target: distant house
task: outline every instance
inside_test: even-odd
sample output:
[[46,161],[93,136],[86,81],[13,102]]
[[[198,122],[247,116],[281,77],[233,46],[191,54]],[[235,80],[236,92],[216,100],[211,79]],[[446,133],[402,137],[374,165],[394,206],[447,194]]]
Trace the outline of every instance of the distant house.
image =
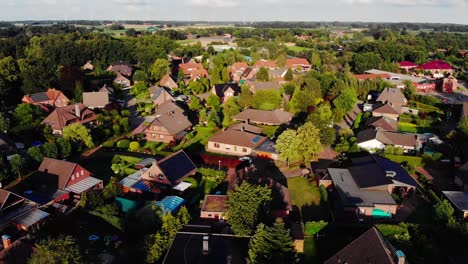
[[263,130],[263,128],[259,127],[246,123],[242,123],[237,123],[230,126],[225,130],[231,130],[244,131],[255,134],[261,134],[261,133]]
[[63,107],[68,105],[70,101],[62,92],[53,88],[49,88],[46,92],[42,92],[33,94],[29,94],[24,96],[23,95],[22,102],[25,103],[37,105],[44,107],[48,106],[57,107]]
[[417,67],[418,67],[418,65],[412,62],[408,61],[401,61],[403,62],[399,62],[400,67],[401,69],[405,69],[408,72],[413,69]]
[[241,91],[240,86],[236,83],[228,83],[226,84],[217,84],[213,85],[212,90],[211,90],[213,95],[214,94],[218,96],[221,100],[221,102],[226,102],[229,98],[237,96]]
[[177,89],[178,87],[177,83],[171,78],[169,74],[167,74],[163,76],[159,82],[159,84],[160,86],[168,88],[172,90]]
[[277,63],[274,61],[265,60],[261,59],[261,60],[256,61],[252,67],[257,70],[263,67],[270,69],[275,69],[277,67]]
[[96,116],[93,111],[92,111],[83,104],[81,103],[76,103],[76,104],[63,107],[57,108],[42,121],[41,124],[48,125],[50,126],[54,134],[61,135],[64,127],[71,124],[78,122],[84,125],[93,125],[96,121]]
[[357,136],[357,143],[359,147],[371,151],[380,150],[384,149],[386,145],[391,145],[403,148],[405,152],[406,151],[413,150],[417,150],[421,147],[416,134],[396,132],[397,131],[388,131],[376,129],[365,129],[367,130],[360,131]]
[[294,114],[278,109],[269,111],[267,110],[247,109],[242,112],[232,117],[234,121],[242,121],[248,123],[260,124],[269,125],[280,125],[289,123],[293,119]]
[[118,75],[120,74],[126,76],[126,77],[130,77],[132,74],[133,70],[132,66],[128,63],[120,61],[110,65],[106,70],[106,71],[110,71],[113,72]]
[[94,70],[94,66],[90,60],[88,60],[82,67],[83,70],[86,71],[92,71]]
[[249,80],[255,77],[258,70],[259,69],[255,69],[252,67],[247,67],[243,73],[241,75],[241,79],[243,80],[240,80],[241,82],[247,80]]
[[374,226],[367,231],[346,246],[330,258],[323,263],[325,264],[358,263],[393,264],[407,264],[405,254],[400,250],[396,250]]
[[452,76],[450,76],[448,77],[443,79],[442,88],[442,92],[451,93],[452,93],[457,90],[458,84],[458,80]]
[[391,131],[395,131],[398,130],[398,123],[395,119],[389,118],[385,116],[380,116],[378,117],[371,117],[366,121],[365,126],[368,127],[373,127],[377,129],[387,130]]
[[403,94],[400,89],[394,88],[385,88],[381,93],[377,99],[376,101],[389,104],[390,103],[394,105],[401,106],[405,105],[407,104],[407,100]]
[[131,133],[136,134],[145,134],[147,141],[164,142],[168,143],[177,141],[181,139],[186,135],[188,130],[192,127],[192,124],[185,115],[184,110],[179,107],[172,101],[167,101],[159,105],[152,121],[144,122]]
[[395,120],[395,121],[398,120],[399,116],[401,112],[401,106],[395,105],[391,103],[385,104],[379,103],[372,105],[372,116],[375,117],[383,117]]
[[151,100],[153,101],[154,105],[158,106],[168,101],[175,101],[174,97],[167,91],[162,87],[156,85],[149,87],[149,92]]
[[443,191],[443,193],[449,200],[454,206],[457,210],[456,214],[460,216],[460,218],[464,219],[468,219],[468,192],[456,191]]
[[114,92],[114,88],[111,87],[106,85],[105,83],[98,91],[99,92],[104,92],[108,93],[108,96],[111,97],[113,96]]
[[124,74],[117,73],[117,76],[114,78],[113,83],[121,85],[125,88],[131,86],[131,80],[123,75]]
[[150,168],[141,174],[141,179],[148,181],[155,182],[160,184],[167,185],[174,187],[181,183],[184,179],[195,174],[197,172],[197,168],[193,162],[183,150],[181,150],[157,162],[153,162]]
[[360,217],[382,218],[389,218],[396,214],[398,206],[390,194],[396,191],[406,194],[410,194],[414,192],[418,184],[406,171],[401,165],[379,156],[373,155],[367,155],[363,157],[351,158],[351,165],[346,168],[328,168],[328,172],[333,183],[332,190],[338,194],[339,200],[345,212],[350,212]]
[[201,219],[224,220],[227,219],[226,210],[227,212],[228,204],[227,206],[228,196],[226,195],[206,195],[204,201],[203,205],[201,209],[200,216]]
[[208,144],[206,146],[206,150],[210,152],[239,156],[250,155],[254,154],[254,149],[259,146],[267,140],[267,138],[262,136],[243,131],[235,130],[228,130],[224,131],[221,131],[214,135],[208,140]]
[[279,83],[284,83],[284,76],[286,75],[287,71],[287,69],[285,68],[279,68],[275,69],[271,69],[268,71],[270,79],[277,81]]
[[374,79],[379,78],[384,79],[389,82],[397,88],[401,89],[405,88],[405,81],[411,81],[414,85],[415,83],[417,91],[426,92],[435,90],[436,85],[434,82],[430,82],[426,79],[411,75],[391,72],[374,69],[365,71],[365,74],[354,75],[355,78],[359,80]]
[[441,74],[448,73],[452,74],[454,70],[450,64],[442,60],[435,60],[428,62],[415,68],[417,70],[429,71],[433,74]]
[[305,71],[309,71],[311,68],[311,66],[307,60],[308,59],[302,58],[292,58],[290,59],[286,59],[286,67],[294,70]]
[[189,63],[185,63],[179,64],[179,69],[183,71],[183,72],[186,77],[191,76],[192,72],[199,70],[205,70],[203,64],[199,63],[196,63],[192,61],[187,62]]
[[238,82],[241,78],[242,75],[249,66],[248,65],[246,62],[235,62],[230,68],[231,75],[231,79],[235,82]]
[[370,74],[357,74],[353,75],[355,79],[356,79],[359,81],[367,80],[378,79],[388,79],[392,76],[391,75],[386,73],[372,74],[368,73]]
[[83,92],[83,104],[89,108],[91,109],[98,108],[103,108],[109,104],[109,93],[105,91],[101,92]]
[[281,87],[278,83],[277,81],[273,81],[263,82],[256,81],[251,83],[250,84],[250,91],[254,94],[259,91],[266,90],[273,90],[279,92],[279,91]]

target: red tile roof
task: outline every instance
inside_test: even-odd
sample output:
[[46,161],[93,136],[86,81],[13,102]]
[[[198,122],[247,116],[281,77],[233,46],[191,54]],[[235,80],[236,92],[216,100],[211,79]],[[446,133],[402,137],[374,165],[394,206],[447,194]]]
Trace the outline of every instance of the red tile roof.
[[401,61],[403,62],[399,62],[399,65],[402,67],[417,67],[418,65],[412,62],[408,61]]
[[451,65],[446,62],[442,60],[433,60],[435,61],[431,61],[417,67],[417,69],[428,70],[450,70],[452,69]]
[[191,62],[180,64],[179,66],[180,70],[181,68],[182,70],[185,75],[189,75],[192,71],[197,70],[202,70],[204,69],[203,64],[199,63],[195,63],[190,61]]
[[355,74],[354,77],[355,78],[359,80],[374,79],[380,78],[382,79],[389,78],[392,76],[389,74]]
[[291,58],[286,60],[286,66],[289,68],[299,65],[310,65],[308,61],[304,58]]
[[275,61],[259,60],[252,66],[255,68],[267,67],[268,68],[275,68],[277,67],[277,63]]
[[56,175],[58,176],[58,189],[65,189],[75,169],[78,164],[66,161],[49,158],[46,156],[38,169],[38,171],[49,174]]

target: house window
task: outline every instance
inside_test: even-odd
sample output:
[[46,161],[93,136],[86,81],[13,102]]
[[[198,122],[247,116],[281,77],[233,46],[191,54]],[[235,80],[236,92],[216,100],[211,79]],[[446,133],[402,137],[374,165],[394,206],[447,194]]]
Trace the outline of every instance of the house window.
[[156,136],[156,134],[152,134],[152,138],[155,138]]
[[218,143],[214,143],[214,147],[217,148],[221,147],[220,146]]
[[149,172],[149,176],[150,178],[154,178],[154,176],[152,172]]
[[73,174],[71,177],[71,180],[74,180],[75,178],[75,176]]
[[237,151],[237,146],[234,146],[234,151]]
[[84,175],[84,171],[82,170],[80,173],[81,177],[82,176]]
[[211,217],[213,215],[209,214],[208,213],[208,217]]
[[159,180],[164,180],[164,176],[161,174],[159,174],[158,177]]
[[75,178],[79,178],[80,175],[78,171],[75,176]]
[[247,148],[243,148],[242,151],[242,152],[246,153],[247,152]]
[[162,139],[164,138],[164,135],[159,135],[159,138]]

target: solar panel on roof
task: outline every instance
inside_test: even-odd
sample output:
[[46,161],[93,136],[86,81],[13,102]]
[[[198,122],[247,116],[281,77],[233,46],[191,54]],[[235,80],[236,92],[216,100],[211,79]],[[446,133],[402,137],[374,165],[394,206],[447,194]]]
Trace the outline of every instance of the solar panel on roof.
[[251,140],[253,144],[254,143],[255,144],[259,142],[262,138],[261,136],[257,136],[255,137]]
[[185,152],[182,151],[158,163],[158,165],[164,173],[169,180],[174,183],[181,178],[185,176],[189,173],[196,168],[191,159],[187,156]]
[[38,93],[30,95],[30,97],[34,102],[38,102],[45,101],[49,100],[49,98],[46,93]]

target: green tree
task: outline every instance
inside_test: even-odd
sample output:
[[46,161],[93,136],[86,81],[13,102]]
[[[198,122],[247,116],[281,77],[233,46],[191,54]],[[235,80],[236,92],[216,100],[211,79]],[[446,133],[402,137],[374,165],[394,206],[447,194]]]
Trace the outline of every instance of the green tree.
[[260,90],[255,93],[252,98],[252,107],[256,109],[265,110],[272,110],[280,108],[282,100],[281,97],[277,91],[273,90]]
[[12,134],[21,134],[23,131],[33,129],[37,127],[43,119],[43,113],[39,106],[30,104],[23,103],[18,105],[15,109],[13,115],[13,123]]
[[177,233],[179,229],[181,229],[183,225],[178,218],[170,214],[164,214],[161,219],[162,223],[161,230],[155,234],[151,235],[147,242],[147,256],[146,260],[150,263],[154,263],[158,261],[164,253],[169,247],[171,242]]
[[355,53],[352,58],[352,65],[355,73],[363,73],[368,70],[373,69],[379,68],[382,62],[382,60],[379,55],[373,52],[367,52],[363,53]]
[[44,157],[42,151],[40,147],[30,147],[27,152],[28,156],[33,160],[38,163],[40,163],[42,162]]
[[221,104],[220,99],[217,95],[213,94],[209,94],[211,95],[206,99],[207,105],[216,110],[219,110],[219,108]]
[[90,135],[89,131],[83,124],[79,123],[74,123],[63,128],[63,138],[70,140],[74,142],[79,142],[83,143],[86,147],[91,148],[94,146],[91,135]]
[[296,86],[292,83],[288,83],[284,84],[282,88],[283,88],[284,93],[289,95],[293,95],[296,89]]
[[240,186],[237,186],[232,190],[228,192],[228,198],[229,196],[227,213],[228,221],[232,229],[236,235],[248,235],[252,234],[261,217],[261,215],[269,201],[271,201],[271,190],[266,186],[256,185],[252,185],[244,181]]
[[448,223],[451,218],[452,218],[454,213],[454,209],[448,200],[444,199],[435,206],[434,215],[435,219],[440,222],[447,223]]
[[10,160],[11,171],[16,174],[17,174],[20,179],[22,174],[25,168],[26,164],[26,162],[23,157],[18,154],[15,154]]
[[244,85],[242,85],[241,88],[241,92],[238,96],[238,100],[237,101],[239,105],[243,108],[247,108],[251,106],[252,106],[253,98],[253,96],[248,86]]
[[117,178],[113,177],[112,177],[107,185],[104,187],[103,192],[103,196],[105,200],[109,200],[114,199],[123,193],[122,189],[118,182]]
[[42,145],[42,151],[45,157],[54,158],[52,159],[57,159],[58,157],[58,149],[56,145],[52,143],[47,142]]
[[213,109],[211,109],[209,115],[207,119],[207,126],[213,128],[220,125],[221,124],[219,116],[217,112]]
[[155,81],[159,81],[163,76],[170,72],[170,70],[169,66],[170,66],[169,62],[165,59],[157,59],[152,65],[150,70],[151,76]]
[[257,226],[256,232],[253,236],[249,244],[248,258],[246,262],[253,264],[285,263],[295,263],[295,252],[291,235],[289,229],[286,229],[283,222],[279,219],[274,223],[273,227],[268,227],[261,223]]
[[320,131],[310,122],[306,122],[305,124],[298,128],[297,133],[296,139],[301,143],[297,146],[296,150],[301,157],[301,160],[308,161],[322,151],[322,146],[320,140]]
[[290,82],[288,81],[292,81],[294,77],[293,72],[291,68],[288,68],[284,77],[284,80]]
[[311,122],[314,126],[320,130],[320,140],[323,146],[329,146],[333,144],[335,140],[335,131],[332,126],[333,122],[332,124],[333,119],[332,118],[333,114],[330,106],[328,102],[326,102],[321,104],[316,108],[314,112],[307,117],[307,121]]
[[136,82],[144,82],[148,81],[148,76],[144,71],[140,70],[136,70],[133,76],[133,81]]
[[329,95],[334,98],[335,98],[340,95],[341,92],[346,89],[346,85],[343,80],[337,80],[333,85],[329,91],[328,90],[328,95]]
[[223,114],[223,118],[222,125],[225,127],[229,126],[232,122],[232,116],[236,115],[237,114],[241,111],[241,107],[237,104],[235,98],[231,97],[223,104],[223,111],[222,109]]
[[322,62],[320,56],[317,52],[313,52],[315,53],[312,53],[310,61],[313,68],[317,70],[322,66]]
[[2,112],[0,112],[0,133],[7,133],[10,127],[10,121],[6,114]]
[[352,88],[346,88],[346,89],[342,91],[340,95],[333,101],[333,103],[335,107],[336,113],[340,113],[337,116],[338,119],[341,119],[344,115],[345,114],[353,109],[357,101],[357,96],[356,91]]
[[75,81],[75,86],[73,90],[74,98],[75,102],[82,102],[83,98],[82,96],[83,92],[83,85],[81,81]]
[[58,148],[60,155],[60,156],[62,159],[66,159],[71,156],[72,152],[72,146],[70,141],[64,138],[59,138],[56,140],[56,144]]
[[4,57],[0,59],[0,98],[5,98],[12,90],[19,77],[19,72],[15,62],[14,58],[10,56],[6,57]]
[[177,218],[181,224],[181,225],[185,225],[189,223],[190,219],[191,218],[187,208],[184,206],[182,206],[178,212],[177,214]]
[[202,108],[203,107],[201,103],[199,98],[196,96],[192,96],[191,99],[189,106],[190,109],[193,110],[198,110]]
[[289,165],[291,161],[296,161],[300,159],[300,156],[296,149],[300,143],[297,139],[297,131],[296,131],[292,129],[288,129],[281,133],[278,137],[278,138],[276,142],[275,148],[279,153],[281,158],[285,159]]
[[256,74],[256,79],[261,82],[266,82],[270,80],[269,72],[268,68],[265,67],[261,67]]
[[30,264],[61,264],[65,263],[70,264],[75,264],[84,263],[80,252],[75,240],[70,236],[60,236],[56,238],[51,238],[38,242],[35,246],[36,250],[32,253],[31,257],[28,262]]
[[405,80],[404,83],[405,87],[403,91],[404,96],[409,100],[413,100],[415,95],[417,91],[416,89],[416,85],[411,81],[409,80]]
[[462,117],[462,118],[458,124],[457,128],[466,136],[468,136],[468,117]]

